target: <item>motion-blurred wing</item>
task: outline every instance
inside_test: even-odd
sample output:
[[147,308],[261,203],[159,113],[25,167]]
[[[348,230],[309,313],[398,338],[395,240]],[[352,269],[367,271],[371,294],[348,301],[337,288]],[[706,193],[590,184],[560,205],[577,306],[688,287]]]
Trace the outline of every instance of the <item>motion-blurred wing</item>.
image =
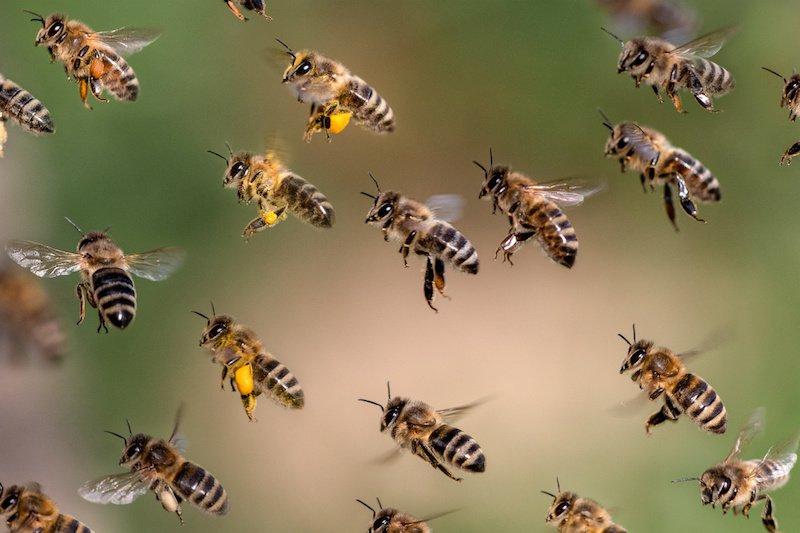
[[465,405],[445,409],[437,411],[437,412],[445,421],[452,422],[464,415],[471,410],[485,403],[491,399],[491,397],[485,397]]
[[80,270],[81,256],[76,253],[64,251],[35,242],[14,240],[8,243],[6,250],[9,256],[18,264],[40,277],[56,277],[70,274]]
[[634,396],[618,403],[610,407],[609,411],[614,417],[619,418],[628,417],[633,415],[640,411],[649,403],[648,395],[640,392]]
[[123,27],[116,30],[97,32],[92,35],[100,41],[112,47],[119,55],[128,56],[137,53],[153,42],[160,36],[161,32],[155,29],[135,28]]
[[769,479],[759,480],[759,482],[767,482],[771,480],[778,479],[788,475],[791,470],[797,462],[797,451],[800,440],[800,434],[796,433],[784,442],[772,447],[761,462],[762,464],[768,460],[771,464],[771,471],[769,475]]
[[671,53],[683,56],[693,56],[709,58],[715,55],[723,46],[729,37],[733,35],[738,29],[734,27],[728,27],[709,33],[676,48],[671,51]]
[[135,254],[125,257],[126,261],[131,272],[136,275],[143,278],[154,281],[160,281],[165,279],[175,271],[183,262],[185,255],[184,251],[179,248],[170,247],[168,248],[161,248],[139,254]]
[[585,180],[577,178],[567,178],[565,179],[557,180],[526,187],[537,192],[549,200],[554,202],[564,207],[576,206],[582,204],[585,199],[601,191],[606,187],[604,182],[590,183]]
[[93,503],[123,505],[129,504],[147,492],[149,483],[136,472],[128,472],[105,477],[84,483],[78,490],[79,495],[86,500]]
[[448,222],[452,222],[458,220],[462,215],[465,203],[464,199],[461,196],[452,194],[443,194],[441,195],[435,195],[428,198],[425,203],[428,208],[433,211],[435,218]]
[[738,459],[744,446],[763,431],[765,423],[765,412],[764,408],[758,408],[751,414],[746,423],[742,428],[729,455],[726,457],[725,462]]

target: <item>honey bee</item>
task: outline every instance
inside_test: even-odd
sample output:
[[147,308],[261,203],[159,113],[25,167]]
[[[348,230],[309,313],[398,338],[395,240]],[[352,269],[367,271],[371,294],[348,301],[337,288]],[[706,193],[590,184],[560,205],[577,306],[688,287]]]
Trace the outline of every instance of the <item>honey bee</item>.
[[781,97],[780,108],[786,107],[789,111],[789,120],[794,122],[800,114],[800,75],[795,70],[791,78],[787,79],[777,72],[766,67],[762,67],[762,69],[775,75],[783,80],[784,84],[784,89]]
[[550,506],[545,521],[550,523],[561,533],[627,533],[626,529],[614,523],[608,511],[595,501],[587,498],[582,498],[573,492],[561,491],[560,484],[557,478],[557,495],[547,491],[540,492],[553,498],[553,502]]
[[486,462],[484,453],[475,439],[459,429],[447,423],[462,415],[480,402],[437,411],[425,403],[400,397],[392,397],[389,383],[387,383],[388,400],[385,407],[379,403],[365,399],[358,400],[378,406],[382,411],[380,432],[389,431],[391,436],[401,449],[407,449],[450,478],[456,481],[463,480],[452,475],[445,465],[476,473],[484,472]]
[[228,147],[230,158],[212,151],[208,152],[225,160],[227,165],[223,183],[226,188],[236,189],[239,201],[248,204],[253,201],[258,202],[259,216],[248,223],[243,232],[243,238],[248,239],[256,233],[272,227],[286,219],[289,213],[301,220],[319,228],[331,228],[335,220],[334,208],[325,195],[305,179],[294,173],[285,166],[274,151],[267,151],[266,155],[262,156],[246,152],[235,153]]
[[42,492],[41,486],[37,483],[30,483],[25,487],[14,485],[5,490],[0,483],[0,517],[6,520],[6,524],[10,532],[53,533],[92,533],[92,530],[75,518],[71,516],[60,513],[54,502]]
[[621,44],[622,48],[618,64],[618,73],[629,72],[634,80],[637,88],[644,82],[651,86],[659,102],[663,102],[659,89],[664,89],[677,111],[684,112],[678,89],[689,90],[702,108],[713,112],[717,111],[714,107],[712,97],[724,95],[735,87],[735,82],[729,71],[708,59],[716,54],[736,29],[726,28],[702,36],[678,47],[665,40],[653,37],[638,37],[625,42],[607,30],[603,29]]
[[60,14],[51,14],[46,19],[37,13],[25,11],[36,17],[30,20],[42,23],[42,28],[38,31],[35,42],[35,46],[46,46],[50,54],[51,62],[58,61],[63,62],[68,78],[73,78],[78,82],[80,97],[85,107],[92,109],[88,102],[89,92],[99,101],[107,102],[102,92],[107,89],[117,100],[136,101],[139,91],[139,82],[134,71],[122,56],[136,53],[157,39],[160,34],[154,30],[123,27],[115,30],[96,32],[80,21],[67,18]]
[[40,277],[57,277],[81,271],[81,281],[76,288],[76,294],[80,304],[78,326],[85,319],[85,305],[87,301],[91,307],[98,309],[99,324],[97,332],[103,329],[108,332],[106,321],[123,330],[133,321],[137,305],[135,288],[131,274],[153,281],[164,280],[181,265],[184,254],[180,248],[161,248],[138,254],[126,255],[108,236],[107,231],[85,233],[71,221],[66,219],[82,236],[77,246],[77,253],[68,252],[35,242],[14,240],[7,245],[6,251],[15,262]]
[[696,21],[696,14],[684,4],[668,0],[598,0],[598,3],[608,11],[619,25],[630,29],[641,30],[651,29],[654,33],[665,36],[682,36],[695,27]]
[[576,233],[571,223],[559,205],[566,206],[580,205],[587,197],[598,192],[600,188],[590,189],[568,181],[538,183],[524,174],[511,170],[508,166],[494,165],[492,152],[490,148],[490,160],[488,169],[477,161],[473,161],[484,173],[484,180],[478,198],[486,197],[492,201],[494,215],[499,207],[502,214],[507,215],[511,227],[508,234],[501,242],[496,252],[495,257],[502,251],[505,260],[512,264],[511,257],[526,242],[535,236],[547,256],[560,265],[570,268],[574,265],[578,249],[578,241]]
[[[265,0],[235,0],[243,7],[248,10],[254,11],[264,17],[269,21],[273,20],[271,16],[266,13],[266,4]],[[223,0],[224,2],[235,17],[241,21],[246,21],[248,20],[237,6],[233,0]]]
[[783,487],[788,481],[790,472],[797,460],[798,435],[779,445],[769,449],[762,459],[742,460],[740,456],[743,447],[762,431],[764,423],[764,409],[758,409],[750,417],[738,436],[732,450],[722,462],[708,469],[699,477],[690,477],[677,480],[673,482],[698,481],[703,505],[720,505],[724,514],[732,509],[735,515],[741,513],[748,518],[751,507],[761,501],[765,502],[761,517],[764,526],[770,533],[778,531],[777,521],[774,515],[774,506],[772,498],[767,493]]
[[49,297],[35,278],[16,269],[7,268],[0,270],[0,335],[8,339],[11,345],[11,356],[19,359],[28,348],[52,362],[60,362],[66,350],[66,338]]
[[367,533],[431,533],[432,529],[427,524],[427,522],[450,513],[454,511],[443,513],[424,519],[418,519],[409,514],[397,510],[393,508],[384,508],[379,498],[376,498],[378,505],[378,512],[373,508],[362,500],[358,499],[356,501],[371,511],[373,516],[371,525]]
[[800,141],[797,141],[790,146],[783,154],[781,157],[780,162],[781,165],[785,165],[787,166],[791,164],[791,160],[797,156],[800,152]]
[[658,183],[664,186],[663,195],[667,216],[677,232],[678,228],[675,220],[672,187],[677,187],[681,207],[688,215],[699,222],[705,222],[698,214],[694,200],[708,203],[721,201],[721,192],[719,182],[709,169],[683,149],[673,146],[663,134],[651,128],[632,122],[622,122],[614,126],[605,114],[600,111],[604,121],[603,125],[611,131],[605,146],[605,157],[618,158],[622,173],[629,168],[639,172],[642,188],[646,192],[645,183],[649,184],[651,191]]
[[373,200],[373,205],[367,214],[365,223],[381,227],[386,242],[390,240],[403,242],[399,250],[403,258],[404,265],[408,268],[407,259],[412,248],[415,254],[426,257],[426,269],[424,279],[424,293],[428,306],[438,313],[437,308],[433,306],[434,288],[445,297],[445,261],[464,273],[477,274],[479,267],[478,255],[470,241],[449,222],[458,218],[462,209],[463,202],[460,197],[452,195],[440,195],[429,198],[425,204],[413,200],[393,191],[382,192],[375,177],[369,173],[377,188],[378,196],[363,192],[361,193]]
[[212,362],[219,363],[222,367],[221,386],[224,390],[225,380],[229,378],[231,391],[238,391],[247,416],[252,422],[258,396],[263,393],[282,406],[300,410],[304,405],[304,393],[297,380],[287,367],[275,359],[264,349],[261,341],[252,330],[234,321],[232,317],[225,315],[217,315],[212,305],[211,318],[197,311],[192,312],[207,320],[207,324],[200,339],[200,346],[209,349],[213,354]]
[[377,133],[389,133],[395,130],[394,114],[387,101],[362,79],[352,73],[342,64],[311,50],[294,51],[283,42],[278,40],[286,49],[291,61],[290,65],[285,70],[282,82],[288,85],[301,103],[311,103],[311,109],[304,136],[305,140],[309,142],[315,133],[324,131],[329,141],[331,133],[338,134],[346,128],[351,118],[364,128]]
[[149,490],[153,491],[157,499],[167,512],[175,513],[183,525],[181,504],[186,500],[205,513],[220,516],[228,513],[228,496],[222,485],[211,473],[184,458],[182,454],[183,442],[177,437],[181,416],[179,409],[170,440],[158,439],[142,433],[134,435],[128,422],[129,438],[110,431],[105,432],[123,440],[125,448],[118,464],[130,468],[130,472],[115,474],[84,483],[78,490],[81,497],[93,503],[124,505],[129,504]]
[[[727,416],[723,402],[714,389],[704,379],[689,372],[685,366],[681,356],[664,347],[656,347],[652,341],[636,338],[635,325],[633,331],[633,342],[629,341],[623,334],[618,334],[621,339],[628,344],[627,354],[620,369],[620,374],[633,370],[631,377],[648,396],[653,401],[664,395],[664,404],[661,410],[650,416],[646,422],[645,430],[650,435],[652,426],[658,425],[668,420],[676,422],[681,414],[685,414],[701,428],[712,433],[721,434],[726,431]],[[683,354],[684,358],[694,353]]]
[[43,134],[51,134],[55,132],[53,120],[47,108],[30,93],[0,74],[0,157],[3,157],[3,147],[7,139],[7,132],[5,126],[5,122],[10,119],[16,123],[25,130],[36,135]]

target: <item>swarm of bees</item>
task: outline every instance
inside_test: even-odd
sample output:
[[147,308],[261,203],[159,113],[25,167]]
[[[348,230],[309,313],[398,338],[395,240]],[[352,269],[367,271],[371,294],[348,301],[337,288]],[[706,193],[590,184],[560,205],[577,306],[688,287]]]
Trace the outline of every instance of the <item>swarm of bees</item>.
[[[686,42],[695,27],[696,14],[675,0],[597,0],[613,15],[616,31],[657,33],[624,40],[602,28],[621,45],[616,71],[630,74],[637,88],[649,84],[660,103],[665,93],[678,113],[686,113],[679,91],[688,91],[705,111],[718,112],[713,100],[736,87],[730,71],[711,60],[736,30],[726,27]],[[75,292],[79,305],[78,325],[84,321],[87,303],[98,312],[98,331],[131,326],[138,308],[134,276],[160,282],[176,271],[184,259],[183,249],[171,247],[127,255],[110,237],[109,230],[85,232],[67,218],[81,236],[74,253],[31,241],[11,240],[5,250],[16,264],[41,278],[81,274]],[[182,505],[187,502],[208,515],[223,516],[229,512],[228,494],[216,476],[184,457],[185,443],[178,433],[182,415],[180,408],[168,440],[134,432],[126,419],[128,435],[106,431],[124,442],[119,465],[128,470],[83,483],[77,493],[93,503],[127,505],[150,490],[164,509],[184,522]],[[534,239],[553,262],[572,270],[577,258],[578,236],[565,209],[579,205],[605,187],[572,177],[543,182],[495,161],[490,148],[488,164],[472,161],[484,173],[477,199],[485,199],[508,220],[509,229],[494,256],[513,266],[512,257],[527,242]],[[423,295],[429,308],[437,312],[435,296],[446,297],[445,267],[475,275],[479,269],[478,251],[456,226],[466,201],[457,194],[435,195],[423,203],[392,190],[384,191],[370,172],[376,193],[361,192],[372,201],[364,223],[380,227],[384,240],[397,243],[405,267],[412,252],[424,259]],[[57,13],[46,16],[27,11],[40,26],[35,39],[77,84],[84,107],[91,108],[88,99],[136,101],[140,82],[125,58],[157,40],[158,31],[125,27],[97,32],[84,23]],[[277,38],[289,60],[281,80],[310,111],[303,137],[308,142],[319,132],[329,141],[354,122],[366,130],[381,135],[395,131],[394,110],[376,90],[342,64],[311,49],[296,51]],[[702,223],[696,204],[721,202],[720,182],[707,167],[656,129],[631,121],[614,123],[600,110],[608,134],[604,154],[619,161],[621,170],[638,172],[644,192],[662,186],[667,217],[677,231],[674,191],[685,214]],[[685,366],[698,351],[679,353],[638,337],[634,325],[632,340],[619,333],[627,348],[620,370],[639,386],[638,398],[658,402],[661,408],[646,419],[644,432],[685,415],[708,434],[725,434],[729,415],[716,389]],[[257,203],[257,216],[243,228],[246,240],[292,216],[317,228],[332,229],[336,217],[332,203],[315,185],[289,169],[273,147],[261,154],[244,151],[234,152],[227,143],[228,156],[208,150],[226,162],[222,186],[236,190],[239,203]],[[238,394],[247,419],[254,422],[258,396],[264,395],[287,409],[303,409],[306,393],[290,370],[268,352],[257,334],[228,315],[217,314],[212,302],[210,315],[192,311],[206,321],[198,343],[221,368],[220,386]],[[482,401],[438,411],[423,401],[393,395],[387,381],[387,403],[358,398],[381,409],[380,431],[389,435],[395,444],[390,459],[408,451],[451,480],[461,482],[461,472],[476,474],[486,471],[486,454],[477,440],[453,424]],[[675,481],[698,481],[702,503],[748,517],[753,505],[764,503],[760,521],[768,532],[778,532],[771,492],[785,485],[796,462],[800,433],[769,449],[761,459],[742,460],[742,450],[763,430],[764,410],[759,408],[748,418],[727,458],[698,475]],[[13,360],[33,351],[50,361],[59,361],[66,351],[66,337],[51,301],[36,279],[13,268],[0,269],[0,336]],[[37,483],[0,488],[0,516],[10,531],[22,533],[92,533],[80,520],[62,513]],[[599,502],[562,490],[556,478],[557,493],[541,491],[552,499],[544,520],[563,533],[626,533]],[[35,135],[55,133],[50,111],[30,93],[0,74],[0,157],[7,139],[6,120]],[[368,533],[431,533],[429,522],[445,513],[421,519],[377,501],[377,509],[358,499],[372,514]],[[787,78],[770,68],[761,67],[784,81],[780,103],[793,123],[800,114],[800,74]],[[270,20],[265,0],[222,0],[236,19],[245,21],[244,9]],[[800,140],[786,149],[779,163],[788,165],[800,152]]]

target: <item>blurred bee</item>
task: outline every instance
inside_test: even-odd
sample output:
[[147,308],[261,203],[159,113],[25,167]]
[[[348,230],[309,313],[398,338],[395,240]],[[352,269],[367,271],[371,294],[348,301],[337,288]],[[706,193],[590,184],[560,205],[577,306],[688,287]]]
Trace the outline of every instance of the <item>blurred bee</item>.
[[713,56],[721,49],[728,37],[735,31],[732,27],[710,33],[677,47],[665,40],[653,37],[638,37],[625,42],[615,35],[604,29],[610,35],[620,43],[623,49],[619,57],[618,73],[629,72],[634,80],[637,88],[644,82],[651,86],[659,101],[663,102],[659,89],[664,89],[677,111],[684,112],[681,100],[677,90],[682,88],[691,92],[696,100],[705,110],[715,112],[712,97],[724,95],[735,87],[735,82],[730,72],[719,65],[707,59]]
[[553,498],[553,502],[550,506],[545,521],[550,523],[561,533],[627,533],[626,529],[614,523],[608,511],[595,501],[587,498],[582,498],[573,492],[561,491],[560,484],[557,478],[557,495],[546,491],[540,492]]
[[63,533],[92,533],[92,530],[72,516],[60,513],[54,502],[42,492],[41,486],[37,483],[30,483],[25,487],[14,485],[5,490],[0,483],[0,515],[6,522],[10,532]]
[[290,87],[301,103],[311,103],[311,109],[304,136],[305,141],[310,141],[315,133],[324,131],[329,141],[331,133],[336,134],[344,130],[352,117],[360,126],[377,133],[389,133],[395,130],[394,114],[388,103],[369,85],[361,78],[353,74],[342,64],[311,50],[303,50],[295,52],[282,41],[277,41],[286,48],[292,63],[286,68],[282,81]]
[[304,393],[297,380],[287,367],[275,359],[264,349],[261,341],[252,330],[234,321],[232,317],[225,315],[217,315],[212,306],[211,318],[197,311],[192,312],[207,320],[207,324],[200,339],[200,346],[209,349],[213,354],[212,362],[219,363],[222,367],[221,386],[224,390],[225,379],[230,379],[231,390],[239,392],[246,414],[250,420],[255,420],[253,415],[259,394],[265,393],[278,404],[288,408],[301,409],[304,405]]
[[800,141],[798,141],[793,144],[785,151],[781,157],[780,162],[781,165],[785,165],[787,166],[791,164],[791,160],[797,156],[800,152]]
[[367,533],[431,533],[432,529],[427,524],[427,522],[450,513],[451,511],[420,520],[409,514],[401,512],[393,508],[384,508],[379,498],[376,498],[378,503],[378,512],[362,500],[358,499],[356,501],[371,511],[373,515],[372,523]]
[[699,222],[706,222],[698,217],[695,199],[701,202],[719,202],[721,198],[720,184],[715,176],[700,162],[683,149],[673,146],[663,134],[651,128],[632,122],[622,122],[614,126],[605,114],[600,111],[604,120],[603,125],[611,131],[605,146],[605,157],[618,158],[622,173],[629,168],[639,172],[643,189],[646,193],[645,183],[649,184],[651,190],[659,184],[664,186],[663,196],[667,215],[673,226],[677,230],[673,200],[672,185],[677,188],[681,206],[688,215]]
[[504,255],[504,260],[513,265],[511,257],[522,245],[533,237],[537,239],[545,253],[554,261],[568,268],[574,265],[578,248],[578,240],[573,226],[559,205],[566,206],[575,206],[581,204],[584,199],[600,190],[585,188],[567,181],[539,183],[519,172],[513,171],[508,166],[494,165],[492,152],[490,148],[490,160],[488,169],[476,161],[472,161],[484,172],[484,180],[478,198],[487,196],[493,203],[493,215],[498,209],[508,217],[511,228],[497,250],[495,257],[502,251]]
[[51,62],[58,61],[63,62],[68,78],[75,78],[79,85],[79,93],[85,107],[92,108],[88,103],[89,91],[99,101],[107,101],[103,96],[103,91],[107,89],[117,100],[136,101],[139,91],[139,82],[134,71],[122,56],[136,53],[157,39],[159,35],[157,31],[146,29],[124,28],[108,31],[96,32],[83,23],[60,14],[51,14],[46,19],[37,13],[25,11],[36,17],[30,20],[42,23],[42,28],[38,31],[35,42],[35,46],[46,46],[51,56]]
[[765,502],[761,517],[764,526],[770,533],[778,531],[777,521],[774,515],[773,499],[767,493],[782,487],[788,482],[790,472],[797,460],[798,435],[779,445],[769,449],[762,459],[742,460],[740,456],[743,447],[763,430],[764,410],[759,408],[751,416],[740,432],[732,450],[722,462],[706,470],[699,478],[691,477],[677,480],[673,482],[699,481],[702,505],[721,506],[724,514],[733,509],[735,516],[741,512],[748,519],[751,507],[760,500]]
[[108,333],[107,322],[120,329],[127,327],[134,318],[137,304],[135,288],[131,274],[153,281],[164,280],[181,265],[184,254],[180,248],[161,248],[138,254],[125,255],[107,234],[108,228],[101,232],[84,232],[71,221],[67,219],[82,236],[77,246],[77,253],[67,252],[37,242],[13,240],[6,247],[7,254],[17,263],[40,277],[57,277],[81,271],[81,281],[75,289],[80,305],[78,325],[85,319],[85,305],[87,301],[91,307],[98,309],[99,324],[98,333],[102,328]]
[[0,74],[0,157],[3,157],[3,147],[7,139],[7,134],[4,123],[10,119],[16,123],[25,130],[36,135],[43,134],[52,134],[55,130],[54,124],[49,111],[38,99],[12,81]]
[[208,152],[225,160],[227,165],[223,183],[224,187],[237,190],[239,202],[249,203],[256,200],[260,214],[246,226],[243,232],[243,238],[248,239],[256,233],[272,227],[286,219],[290,212],[301,220],[319,228],[331,228],[335,219],[334,208],[324,194],[308,181],[294,173],[285,166],[274,151],[269,151],[263,156],[245,152],[234,153],[229,146],[230,159],[212,151]]
[[[647,340],[637,340],[634,326],[632,343],[624,335],[618,334],[621,339],[628,344],[627,354],[620,369],[620,374],[633,370],[631,377],[648,396],[653,401],[664,395],[664,404],[661,410],[650,416],[646,422],[646,432],[650,435],[652,426],[658,425],[668,420],[676,421],[681,414],[686,414],[701,428],[712,433],[721,434],[726,431],[727,416],[723,402],[714,389],[703,379],[689,372],[682,361],[682,357],[667,348],[654,346],[654,342]],[[690,353],[682,356],[686,357],[694,354]]]
[[374,175],[369,174],[377,188],[378,196],[364,192],[360,193],[374,200],[373,205],[367,214],[365,223],[381,227],[386,242],[390,240],[402,242],[399,251],[407,268],[407,258],[412,249],[415,254],[426,257],[426,268],[424,280],[424,294],[429,307],[438,313],[433,304],[434,288],[445,297],[445,261],[457,269],[468,274],[477,274],[479,267],[478,255],[470,241],[449,222],[458,218],[462,209],[463,201],[460,197],[453,195],[440,195],[429,198],[424,205],[393,191],[382,192]]
[[235,0],[223,0],[224,2],[235,17],[241,21],[245,21],[248,20],[242,13],[240,9],[236,5],[237,2],[246,9],[254,11],[266,18],[269,21],[273,20],[271,16],[266,13],[266,4],[265,0]]
[[800,75],[795,71],[791,78],[787,79],[783,76],[775,71],[766,67],[762,67],[762,69],[775,75],[784,81],[784,89],[781,98],[780,107],[786,107],[789,111],[789,120],[794,122],[800,114]]
[[124,440],[124,449],[119,464],[130,468],[130,472],[115,474],[84,483],[78,490],[80,496],[92,503],[126,505],[151,490],[167,512],[175,513],[183,525],[181,504],[186,500],[205,513],[220,516],[228,513],[228,496],[222,485],[210,472],[182,457],[182,442],[177,436],[181,415],[179,410],[172,433],[169,440],[158,439],[142,433],[134,435],[128,423],[129,438],[113,432],[108,433]]
[[381,432],[389,430],[391,436],[401,449],[407,449],[455,481],[462,480],[452,475],[445,465],[476,473],[485,472],[485,456],[479,444],[469,435],[448,423],[476,406],[480,402],[438,411],[425,403],[400,397],[392,397],[389,385],[387,382],[388,399],[386,407],[374,401],[363,399],[358,400],[380,407],[383,413],[380,428]]
[[688,35],[696,25],[696,14],[685,4],[668,0],[598,0],[598,4],[611,14],[617,25],[633,31],[651,30],[655,33],[665,38],[680,37]]
[[49,297],[36,279],[16,269],[6,268],[0,271],[0,335],[10,341],[11,356],[18,360],[28,348],[36,352],[51,362],[60,362],[66,350],[66,338]]

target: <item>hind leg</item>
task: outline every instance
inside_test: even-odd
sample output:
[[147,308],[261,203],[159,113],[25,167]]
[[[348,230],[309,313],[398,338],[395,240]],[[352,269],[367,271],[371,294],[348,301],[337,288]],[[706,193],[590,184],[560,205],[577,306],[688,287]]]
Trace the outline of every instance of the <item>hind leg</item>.
[[536,233],[535,231],[521,231],[517,232],[513,227],[510,232],[500,244],[496,252],[495,259],[496,259],[501,250],[504,254],[503,262],[509,262],[513,267],[513,263],[511,260],[512,255],[528,240],[533,237]]
[[676,176],[675,180],[678,186],[678,190],[681,206],[687,214],[697,221],[705,223],[705,220],[697,216],[697,209],[691,198],[687,187],[683,178]]
[[668,398],[666,398],[662,409],[650,416],[646,422],[646,433],[651,435],[651,427],[661,424],[666,421],[677,421],[678,417],[680,413],[674,406]]
[[444,261],[437,257],[434,262],[434,283],[435,287],[439,293],[446,298],[450,298],[444,293],[445,285],[445,279],[444,275],[445,267]]
[[223,0],[224,2],[235,17],[241,21],[247,21],[247,19],[233,2],[233,0]]
[[762,523],[767,531],[771,533],[776,533],[778,530],[777,520],[774,516],[774,508],[772,498],[768,495],[760,495],[756,501],[765,500],[765,505],[761,517]]
[[259,216],[251,221],[245,228],[242,235],[245,239],[249,239],[256,233],[264,230],[273,227],[286,218],[286,207],[274,211],[262,209],[259,209]]
[[411,231],[401,247],[399,251],[401,253],[405,267],[408,268],[407,258],[409,254],[411,244],[412,244],[417,234],[417,231]]
[[434,293],[433,289],[434,273],[433,264],[430,257],[428,257],[426,263],[426,267],[423,287],[426,300],[429,307],[438,313],[438,309],[433,304]]
[[673,199],[672,190],[669,184],[665,182],[664,187],[664,195],[663,197],[665,205],[666,212],[669,219],[675,230],[680,231],[676,223],[675,210]]
[[781,165],[790,165],[793,158],[800,154],[800,141],[796,142],[787,149],[781,157],[780,162]]
[[447,468],[445,468],[428,448],[425,444],[419,441],[412,441],[412,452],[425,460],[434,468],[445,474],[446,476],[455,481],[462,481],[462,478],[459,478],[452,475]]

